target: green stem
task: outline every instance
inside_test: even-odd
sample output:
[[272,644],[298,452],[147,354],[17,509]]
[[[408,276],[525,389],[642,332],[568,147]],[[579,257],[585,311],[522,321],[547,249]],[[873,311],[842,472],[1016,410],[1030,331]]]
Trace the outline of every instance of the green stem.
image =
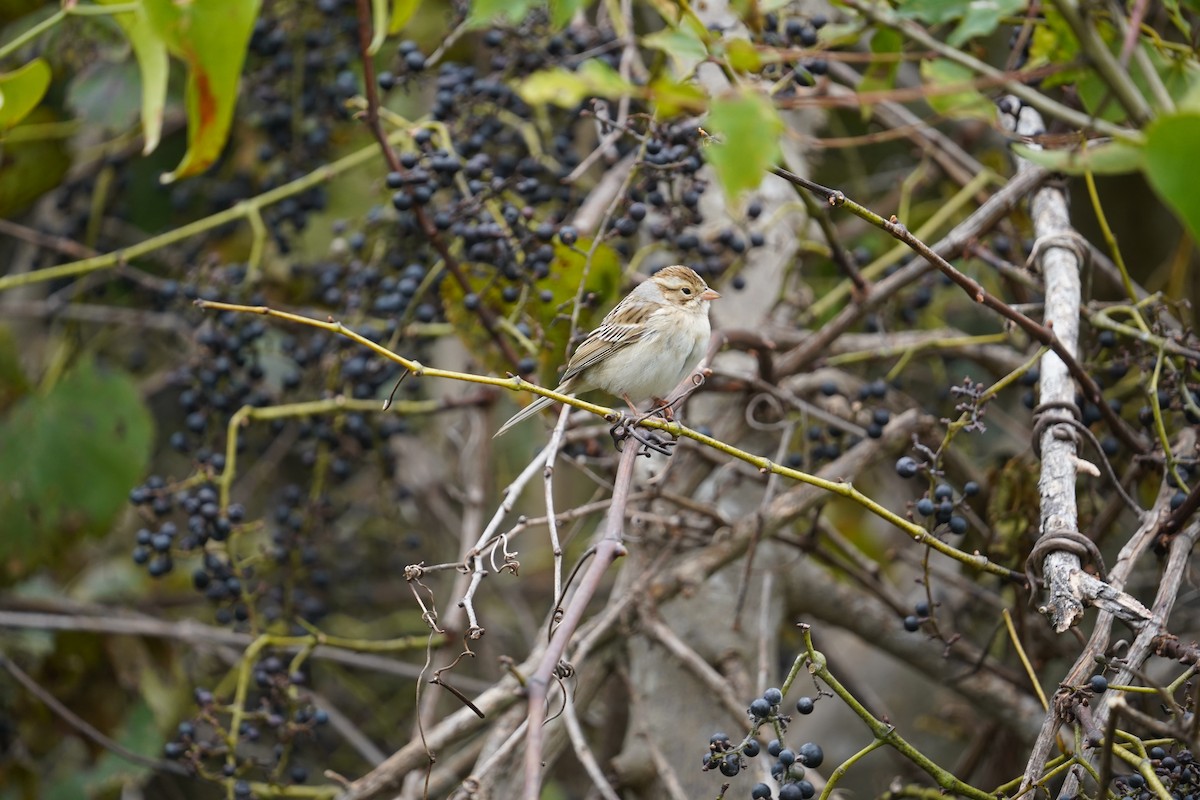
[[[372,144],[296,179],[257,196],[240,202],[230,208],[122,249],[81,260],[25,273],[0,276],[0,292],[21,286],[85,274],[110,268],[237,220],[249,218],[266,207],[291,197],[378,157],[379,151],[378,145]],[[406,134],[394,133],[388,139],[402,140]]]
[[[343,413],[353,411],[380,412],[379,400],[363,400],[347,398],[340,395],[334,398],[265,407],[243,406],[231,416],[227,429],[226,464],[219,480],[219,503],[222,514],[227,510],[232,484],[236,473],[239,430],[253,420],[270,420],[331,413]],[[388,407],[402,414],[416,414],[429,413],[438,409],[440,405],[438,401],[414,401],[395,403]]]
[[849,768],[873,751],[885,745],[885,741],[878,738],[850,757],[836,768],[829,776],[825,786],[817,800],[828,800],[837,783],[848,773]]
[[[993,796],[960,780],[928,758],[899,735],[895,727],[875,718],[829,671],[825,656],[813,647],[810,626],[802,624],[801,628],[810,673],[814,674],[830,687],[870,729],[879,743],[889,745],[932,778],[945,791],[977,800],[995,800]],[[822,800],[826,800],[823,792]]]
[[963,51],[948,45],[934,37],[918,24],[898,17],[888,7],[865,0],[843,0],[845,5],[861,13],[874,22],[896,30],[922,47],[934,51],[944,58],[989,79],[999,81],[1004,90],[1017,97],[1043,114],[1063,121],[1081,130],[1093,130],[1133,145],[1143,145],[1146,137],[1139,131],[1127,128],[1093,117],[1062,104],[1018,81],[1009,79],[1004,72],[995,68]]
[[[770,459],[752,454],[676,422],[650,418],[638,423],[644,427],[665,431],[677,438],[682,436],[755,466],[762,472],[776,474],[810,485],[851,500],[905,532],[916,541],[972,568],[1009,579],[1021,579],[1020,575],[980,554],[967,554],[931,535],[922,527],[884,507],[845,481],[832,481],[774,463]],[[402,366],[414,376],[455,380],[503,388],[514,391],[525,390],[589,412],[612,422],[618,420],[619,413],[610,408],[587,402],[530,383],[517,376],[502,378],[428,367],[416,361],[405,358],[337,322],[319,320],[262,306],[253,306],[198,300],[195,304],[201,308],[269,316],[320,329],[352,340],[384,358]],[[247,419],[250,411],[237,421]],[[232,418],[230,432],[235,430]]]
[[65,9],[61,9],[41,22],[34,25],[8,43],[0,47],[0,59],[6,58],[18,49],[39,36],[65,19],[68,13]]

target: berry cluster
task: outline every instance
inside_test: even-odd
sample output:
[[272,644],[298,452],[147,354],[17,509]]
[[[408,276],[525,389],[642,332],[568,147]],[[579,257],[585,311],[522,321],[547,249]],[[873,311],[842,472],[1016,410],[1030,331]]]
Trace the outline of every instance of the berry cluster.
[[[806,446],[805,451],[789,453],[785,460],[786,466],[797,469],[812,469],[822,464],[839,458],[845,450],[859,443],[861,436],[848,432],[847,427],[851,429],[860,428],[869,439],[882,437],[885,426],[891,421],[892,413],[882,402],[888,397],[888,385],[883,379],[876,379],[860,387],[855,398],[843,399],[840,405],[847,410],[852,426],[840,426],[836,424],[811,424],[805,432]],[[831,380],[821,383],[819,390],[822,399],[832,399],[841,397],[841,391],[836,382]]]
[[[248,702],[249,709],[239,715],[236,738],[229,728],[234,719],[233,709],[224,704],[209,690],[197,687],[193,694],[198,713],[179,724],[174,737],[164,745],[164,757],[184,764],[191,772],[224,783],[237,798],[251,798],[251,781],[268,781],[274,784],[304,784],[309,778],[310,767],[301,761],[306,742],[311,742],[328,722],[328,713],[314,706],[305,690],[309,680],[304,668],[287,671],[284,659],[276,655],[265,655],[252,670],[253,696]],[[264,731],[271,731],[278,743],[268,749],[263,746]],[[235,741],[237,746],[231,752],[230,743]]]
[[[702,770],[717,769],[724,777],[735,777],[745,766],[745,758],[756,758],[760,754],[759,731],[764,725],[772,728],[779,738],[772,738],[765,749],[775,760],[771,767],[771,775],[778,785],[778,800],[808,800],[815,795],[815,786],[805,778],[805,768],[818,768],[824,761],[823,749],[818,745],[809,741],[794,750],[786,746],[782,739],[791,720],[790,716],[782,714],[783,692],[777,688],[769,688],[751,703],[747,712],[751,721],[751,729],[743,740],[735,745],[727,734],[717,732],[710,738],[709,747],[702,760]],[[753,800],[767,800],[774,797],[771,785],[760,782],[753,787],[750,795]],[[807,695],[797,700],[795,708],[802,715],[810,714],[815,708],[815,700]]]

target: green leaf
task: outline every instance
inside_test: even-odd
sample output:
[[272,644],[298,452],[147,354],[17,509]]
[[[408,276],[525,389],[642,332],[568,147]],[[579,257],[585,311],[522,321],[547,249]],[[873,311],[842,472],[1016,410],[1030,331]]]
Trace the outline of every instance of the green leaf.
[[108,135],[118,135],[126,132],[139,121],[140,115],[139,99],[129,88],[137,83],[139,71],[137,64],[131,59],[116,61],[105,59],[96,59],[78,72],[68,83],[65,98],[65,104],[75,118],[88,129]]
[[989,35],[997,28],[1003,17],[1015,15],[1027,6],[1029,0],[973,0],[965,5],[965,11],[959,24],[947,39],[947,43],[955,48],[960,47],[972,39]]
[[[152,29],[144,6],[139,6],[135,11],[114,14],[113,18],[124,31],[131,44],[140,72],[141,86],[141,121],[144,139],[143,154],[149,154],[155,150],[160,140],[168,86],[169,68],[168,54],[165,44]],[[125,0],[98,0],[102,4],[121,3]]]
[[718,138],[703,149],[704,156],[712,165],[728,197],[733,201],[741,192],[758,187],[768,168],[776,163],[780,154],[779,142],[784,126],[776,110],[766,97],[747,91],[712,100],[710,112],[704,123],[705,129]]
[[0,414],[4,413],[20,398],[26,394],[31,388],[20,363],[20,350],[11,330],[6,326],[0,326]]
[[995,105],[970,84],[975,75],[968,69],[943,58],[921,62],[920,69],[922,80],[933,89],[926,98],[930,106],[938,113],[951,118],[971,118],[992,121],[996,115]]
[[[572,249],[557,242],[548,277],[538,281],[524,308],[525,317],[534,333],[535,340],[540,339],[541,374],[544,385],[556,385],[559,366],[563,365],[569,340],[571,312],[583,275],[591,240],[582,237]],[[463,289],[453,280],[442,280],[440,292],[447,319],[467,348],[492,372],[502,373],[513,368],[499,353],[490,336],[480,323],[476,312],[465,309]],[[621,258],[608,244],[601,244],[596,247],[585,283],[584,296],[595,295],[599,302],[580,310],[579,327],[585,332],[591,330],[602,316],[601,311],[616,301],[621,276]],[[465,276],[472,292],[497,318],[511,315],[514,307],[503,299],[493,266],[465,263]],[[543,301],[540,295],[543,290],[551,291],[550,300]]]
[[606,63],[597,59],[586,60],[575,72],[559,67],[534,73],[516,85],[516,90],[523,100],[531,105],[552,104],[571,109],[589,96],[614,98],[633,93],[635,88],[621,77]]
[[949,2],[945,0],[909,0],[899,5],[897,12],[899,16],[911,18],[932,25],[948,22],[960,18],[964,12],[964,4],[960,2]]
[[1107,142],[1098,145],[1090,146],[1085,150],[1047,150],[1018,143],[1013,145],[1014,151],[1024,159],[1057,172],[1070,175],[1082,175],[1089,172],[1096,175],[1116,175],[1134,172],[1142,167],[1143,157],[1142,148],[1119,142]]
[[755,73],[762,69],[762,58],[756,47],[745,39],[735,38],[728,41],[726,45],[726,51],[730,66],[736,71],[744,73]]
[[420,0],[392,0],[391,15],[388,31],[388,35],[395,35],[401,32],[415,14],[420,5]]
[[551,299],[547,302],[536,301],[529,306],[530,315],[543,332],[544,339],[541,354],[541,374],[546,386],[556,386],[560,368],[564,363],[569,344],[570,326],[569,317],[581,282],[584,282],[584,296],[594,295],[598,302],[580,310],[579,329],[585,333],[593,329],[618,299],[622,273],[622,261],[617,252],[607,244],[597,246],[585,281],[583,277],[587,259],[586,253],[592,246],[592,241],[585,236],[572,249],[556,241],[554,258],[551,263],[549,276],[538,283],[538,288],[551,290]]
[[466,25],[471,28],[480,28],[491,24],[498,19],[505,22],[514,23],[520,22],[537,3],[536,0],[473,0],[470,11],[466,20]]
[[[860,93],[893,89],[900,63],[899,58],[884,58],[877,61],[872,61],[867,67],[858,88]],[[878,28],[872,33],[869,45],[872,53],[888,56],[898,55],[902,51],[903,37],[898,31],[888,28]]]
[[[70,166],[70,156],[63,138],[32,136],[22,140],[5,142],[3,149],[3,166],[0,170],[0,217],[8,217],[21,211],[43,194],[57,186]],[[45,123],[56,123],[61,121],[48,107],[42,106],[34,110],[24,125],[17,128],[18,133],[23,127]]]
[[675,75],[680,77],[690,75],[698,65],[708,57],[708,50],[703,40],[688,26],[681,27],[668,27],[654,33],[641,37],[641,44],[646,47],[659,50],[670,58]]
[[701,87],[692,82],[677,82],[664,77],[660,77],[652,81],[647,88],[649,97],[654,103],[655,115],[661,118],[669,118],[683,112],[696,114],[704,112],[708,108],[707,96]]
[[585,0],[549,0],[549,6],[551,26],[555,29],[560,29],[570,22],[577,12],[585,6]]
[[934,25],[956,21],[960,22],[947,38],[947,43],[954,47],[959,47],[971,39],[991,34],[998,26],[1003,17],[1013,15],[1023,10],[1028,4],[1028,0],[975,0],[952,2],[945,0],[906,0],[898,5],[898,15],[919,20],[930,25]]
[[50,85],[51,71],[47,62],[40,58],[36,58],[18,69],[8,73],[0,74],[0,130],[7,130],[18,124],[37,107]]
[[1200,113],[1183,113],[1159,118],[1148,126],[1145,153],[1144,170],[1152,187],[1188,228],[1194,240],[1200,240],[1200,183],[1196,182],[1191,165],[1195,156],[1196,143],[1200,141]]
[[126,505],[128,491],[142,475],[150,453],[153,422],[133,382],[125,376],[84,362],[71,371],[46,394],[25,396],[0,424],[0,451],[7,456],[0,460],[0,519],[4,520],[4,534],[0,539],[0,561],[5,562],[9,573],[22,573],[79,536],[105,533],[114,515]]
[[206,0],[202,2],[177,2],[173,0],[144,0],[150,27],[165,43],[168,49],[188,65],[186,100],[188,119],[188,149],[180,165],[160,179],[165,183],[202,172],[218,158],[225,144],[237,100],[239,77],[261,0]]
[[371,0],[372,20],[372,37],[367,49],[368,55],[375,55],[385,40],[387,33],[390,0]]

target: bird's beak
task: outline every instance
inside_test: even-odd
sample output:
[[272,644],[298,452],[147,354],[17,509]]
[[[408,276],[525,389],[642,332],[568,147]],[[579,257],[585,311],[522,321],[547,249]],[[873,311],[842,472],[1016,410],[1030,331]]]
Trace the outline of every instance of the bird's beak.
[[708,288],[700,295],[700,299],[708,301],[718,299],[722,296],[717,292],[709,288]]

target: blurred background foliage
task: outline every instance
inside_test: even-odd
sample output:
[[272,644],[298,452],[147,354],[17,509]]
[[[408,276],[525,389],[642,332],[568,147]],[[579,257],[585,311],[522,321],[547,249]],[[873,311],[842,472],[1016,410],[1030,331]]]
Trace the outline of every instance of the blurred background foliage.
[[[847,302],[851,292],[824,239],[800,223],[801,203],[763,205],[758,193],[767,169],[790,157],[815,179],[933,236],[970,213],[961,188],[928,151],[880,126],[873,108],[897,97],[968,150],[988,173],[966,201],[1000,186],[1012,169],[993,101],[1014,74],[1061,106],[1112,125],[1083,148],[1077,125],[1048,113],[1047,150],[1020,152],[1071,176],[1076,223],[1089,242],[1105,242],[1095,209],[1102,208],[1136,280],[1192,325],[1200,193],[1191,165],[1200,128],[1195,2],[1156,2],[1137,37],[1151,43],[1130,71],[1135,101],[1122,102],[1055,3],[731,1],[723,28],[682,3],[372,1],[371,72],[403,171],[391,173],[367,124],[359,5],[352,0],[4,2],[0,19],[0,589],[4,614],[54,616],[60,630],[10,615],[0,628],[2,658],[77,716],[70,722],[11,672],[0,676],[0,798],[241,796],[241,782],[261,796],[332,796],[324,770],[355,777],[408,739],[424,645],[342,663],[276,643],[246,656],[255,635],[302,636],[318,629],[356,645],[428,632],[404,567],[460,562],[459,526],[490,512],[541,441],[540,432],[483,448],[515,399],[474,387],[404,379],[391,413],[378,410],[402,376],[396,365],[325,332],[192,307],[197,298],[277,306],[329,318],[422,363],[553,383],[571,345],[626,291],[631,273],[688,262],[730,299],[723,327],[817,329]],[[524,543],[520,581],[498,575],[490,586],[488,635],[456,681],[469,696],[496,680],[496,656],[526,653],[553,598],[544,543]],[[1028,549],[1029,469],[1006,434],[964,445],[964,476],[993,476],[997,490],[979,509],[996,536],[981,546],[1014,567]],[[967,362],[933,359],[896,367],[846,361],[853,381],[832,391],[856,414],[899,385],[935,416],[953,415],[946,386],[959,382]],[[953,327],[982,335],[997,325],[932,274],[865,318],[863,333]],[[910,259],[892,240],[850,217],[836,222],[853,262],[875,279]],[[1096,340],[1087,355],[1108,366],[1130,417],[1138,416],[1139,353]],[[841,431],[798,432],[787,463],[812,471],[842,454]],[[987,239],[986,252],[1019,268],[1029,250],[1029,221],[1017,213]],[[888,558],[859,507],[831,502],[828,518],[871,558]],[[608,467],[605,435],[568,444],[583,473]],[[560,510],[603,496],[586,473],[561,478]],[[983,257],[964,259],[988,288],[1036,303],[1036,293],[983,267]],[[754,275],[754,260],[797,235],[797,254],[771,276]],[[1112,60],[1125,39],[1117,18],[1102,15],[1095,35]],[[572,521],[567,553],[581,554],[597,517]],[[582,797],[578,775],[552,780],[547,796]],[[161,765],[163,756],[195,766],[209,781],[192,781]],[[699,79],[700,66],[716,66],[729,82],[721,91]],[[86,727],[146,760],[139,764],[81,731]],[[645,168],[626,180],[616,167],[633,153]],[[1097,280],[1095,298],[1120,300],[1120,286]],[[233,429],[229,420],[244,406],[264,413]],[[1009,71],[984,75],[954,53]],[[613,198],[603,219],[587,205],[597,196]],[[642,70],[621,62],[630,36]],[[1196,422],[1172,395],[1175,423]],[[523,498],[516,509],[536,517],[541,501]],[[890,475],[864,482],[887,497]],[[1023,414],[1016,392],[1003,408]]]

